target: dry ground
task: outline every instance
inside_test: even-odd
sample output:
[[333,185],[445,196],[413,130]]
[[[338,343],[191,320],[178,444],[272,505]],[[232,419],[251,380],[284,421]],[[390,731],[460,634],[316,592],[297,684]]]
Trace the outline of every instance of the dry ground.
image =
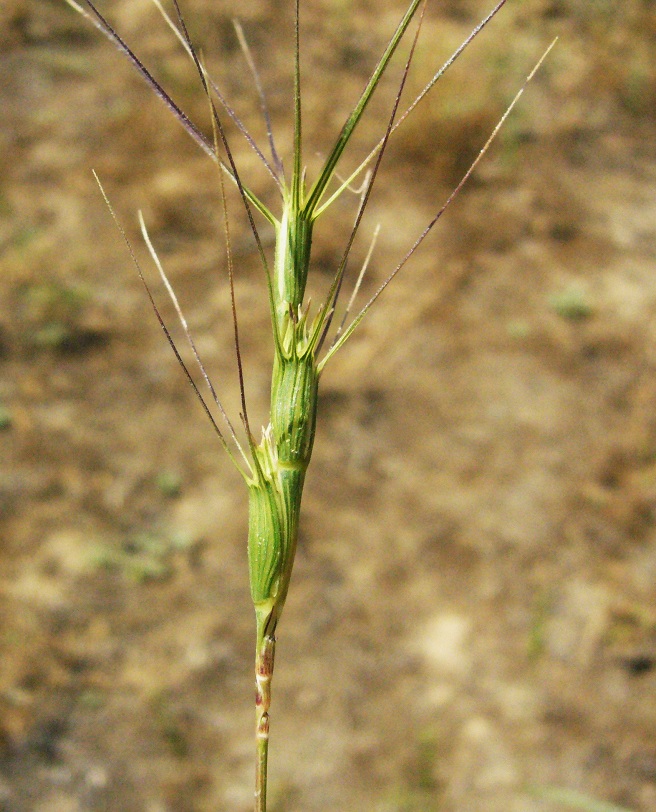
[[[296,569],[280,631],[272,726],[272,812],[547,812],[567,807],[535,796],[534,788],[559,787],[638,812],[656,811],[656,146],[655,9],[652,1],[512,0],[393,144],[356,252],[361,260],[376,221],[383,227],[363,299],[387,273],[442,201],[547,43],[558,33],[560,42],[469,187],[325,376]],[[5,0],[0,8],[0,613],[0,809],[6,812],[245,812],[251,808],[253,623],[246,580],[246,495],[175,363],[90,175],[96,168],[151,274],[135,225],[135,210],[142,208],[208,367],[234,415],[238,409],[217,178],[211,165],[112,47],[58,0]],[[307,156],[311,171],[340,126],[401,10],[400,2],[302,0]],[[263,74],[281,151],[288,157],[292,2],[185,0],[190,26],[225,92],[261,139],[259,107],[229,21],[239,14]],[[192,69],[147,0],[112,0],[106,12],[190,114],[207,129],[207,108]],[[252,422],[264,421],[271,349],[262,272],[233,200],[238,300]],[[481,0],[430,3],[412,85],[417,88],[489,6]],[[318,292],[337,263],[355,203],[353,196],[318,230],[314,271]],[[362,150],[380,134],[393,87],[386,84],[355,150]],[[275,202],[248,147],[233,139],[246,179]]]

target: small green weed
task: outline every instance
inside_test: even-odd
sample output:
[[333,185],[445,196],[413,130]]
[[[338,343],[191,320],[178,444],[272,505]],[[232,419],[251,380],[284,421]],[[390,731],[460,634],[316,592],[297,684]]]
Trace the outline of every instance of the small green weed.
[[553,802],[556,805],[561,809],[570,809],[581,810],[584,812],[633,812],[629,809],[601,801],[597,800],[586,794],[577,791],[564,788],[554,787],[534,787],[530,789],[530,794],[538,798]]
[[51,350],[61,352],[73,352],[80,351],[100,340],[100,334],[84,324],[86,309],[92,300],[86,287],[78,285],[68,285],[55,280],[23,285],[18,292],[18,298],[25,344],[33,350]]
[[581,322],[587,320],[593,315],[594,309],[584,289],[577,285],[573,284],[561,292],[553,294],[549,299],[549,303],[554,312],[562,318],[572,322]]
[[157,474],[155,479],[157,487],[162,494],[168,498],[173,498],[180,495],[182,488],[182,478],[180,474],[171,470],[162,470]]
[[187,547],[186,541],[152,533],[142,532],[134,535],[118,545],[104,544],[96,548],[92,558],[96,567],[119,572],[130,580],[139,583],[165,580],[173,574],[175,554]]
[[8,407],[1,403],[0,404],[0,431],[4,431],[9,429],[12,427],[13,421],[12,413]]

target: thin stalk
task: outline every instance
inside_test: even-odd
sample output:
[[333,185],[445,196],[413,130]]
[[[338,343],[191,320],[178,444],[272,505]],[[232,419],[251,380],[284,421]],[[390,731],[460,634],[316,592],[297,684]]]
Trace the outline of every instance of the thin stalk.
[[262,614],[257,613],[257,629],[255,667],[256,691],[256,763],[254,812],[266,812],[267,798],[268,755],[269,735],[269,711],[271,700],[271,681],[273,673],[275,649],[275,634],[267,632],[268,618]]
[[[131,243],[112,206],[96,173],[92,169],[94,177],[116,227],[126,246],[134,266],[143,285],[158,322],[178,362],[210,422],[223,448],[245,481],[248,481],[248,476],[242,469],[235,457],[223,433],[219,427],[213,415],[188,368],[184,361],[156,304],[153,295],[144,275]],[[206,374],[201,366],[202,374]],[[211,391],[214,388],[210,385]]]
[[296,0],[295,15],[294,68],[294,143],[293,152],[294,160],[292,180],[292,205],[296,211],[300,211],[301,205],[303,179],[302,164],[302,125],[301,92],[300,49],[300,0]]
[[[427,1],[424,0],[419,21],[396,95],[381,147],[377,155],[375,164],[363,193],[357,215],[326,301],[326,311],[334,312],[351,249],[363,218],[365,210],[368,204],[389,139],[392,132],[394,121],[409,73],[422,24]],[[325,316],[326,327],[329,327],[333,316]]]
[[263,86],[260,78],[259,73],[241,25],[236,18],[233,23],[238,40],[252,76],[260,100],[260,104],[266,128],[270,151],[276,171],[276,180],[280,189],[281,187],[281,182],[284,181],[284,167],[276,148],[273,133],[271,118]]
[[[220,103],[242,134],[249,145],[259,158],[280,189],[281,184],[277,173],[269,163],[252,136],[234,110],[228,103],[225,97],[221,92],[217,84],[203,67],[206,79]],[[168,14],[159,0],[151,0],[164,20],[189,56],[195,61],[192,51],[183,34]],[[238,39],[241,31],[237,30]]]
[[427,95],[439,80],[478,35],[497,14],[508,0],[500,0],[497,4],[479,24],[472,30],[461,44],[434,75],[405,111],[400,115],[389,133],[381,138],[368,155],[352,173],[343,181],[335,192],[316,209],[314,216],[318,217],[339,197],[370,163],[377,153],[384,148],[386,138],[392,135],[411,114],[417,106]]
[[198,367],[215,403],[228,427],[231,436],[250,473],[250,463],[239,441],[231,421],[224,408],[199,354],[194,340],[186,319],[179,304],[177,297],[152,243],[141,211],[138,211],[139,224],[144,241],[173,305]]
[[317,366],[320,373],[327,362],[348,339],[367,313],[383,292],[417,250],[465,185],[482,159],[513,109],[523,94],[526,88],[556,43],[557,37],[550,44],[531,71],[497,123],[482,148],[457,185],[450,194],[445,202],[420,234],[402,259],[352,321],[349,326],[332,345],[324,357]]
[[370,263],[380,231],[380,224],[377,224],[366,256],[355,284],[339,326],[336,332],[334,343],[338,340],[343,331],[349,315],[359,291],[365,274]]
[[327,186],[334,174],[338,162],[362,116],[388,65],[416,12],[422,0],[412,0],[410,5],[385,50],[352,112],[343,127],[337,140],[309,194],[306,204],[306,210],[309,216],[315,217],[316,209],[319,204]]

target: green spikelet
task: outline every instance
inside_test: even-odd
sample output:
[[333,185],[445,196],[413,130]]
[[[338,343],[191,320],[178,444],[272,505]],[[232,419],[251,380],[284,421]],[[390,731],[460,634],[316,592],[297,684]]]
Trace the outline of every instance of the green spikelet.
[[249,537],[248,544],[251,592],[258,617],[265,621],[267,632],[272,634],[287,594],[296,547],[302,494],[306,471],[310,461],[315,433],[319,375],[315,354],[321,315],[309,326],[306,313],[301,308],[307,275],[312,227],[301,217],[287,217],[290,208],[286,207],[279,226],[272,303],[272,320],[276,338],[276,350],[272,374],[270,423],[263,433],[262,441],[255,449],[255,475],[249,483]]

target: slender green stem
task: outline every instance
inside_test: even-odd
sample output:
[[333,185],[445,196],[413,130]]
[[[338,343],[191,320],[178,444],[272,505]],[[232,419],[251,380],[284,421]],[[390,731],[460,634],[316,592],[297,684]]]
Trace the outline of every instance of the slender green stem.
[[410,5],[385,50],[359,100],[343,127],[338,139],[329,155],[319,176],[310,190],[305,207],[308,216],[314,219],[317,207],[320,202],[327,185],[333,176],[337,164],[356,127],[360,120],[394,53],[417,10],[422,0],[412,0]]
[[294,210],[299,211],[302,205],[302,187],[303,183],[302,162],[302,126],[301,93],[300,50],[300,0],[296,0],[295,15],[294,75],[294,162],[292,182],[292,203]]
[[272,616],[269,610],[262,612],[256,609],[257,623],[257,633],[255,667],[256,689],[256,756],[255,801],[254,808],[255,812],[266,812],[268,748],[269,738],[269,712],[271,697],[271,682],[274,664],[275,644],[275,634],[267,630]]
[[267,773],[268,749],[268,728],[266,737],[261,736],[258,731],[257,745],[256,768],[255,812],[266,812]]

